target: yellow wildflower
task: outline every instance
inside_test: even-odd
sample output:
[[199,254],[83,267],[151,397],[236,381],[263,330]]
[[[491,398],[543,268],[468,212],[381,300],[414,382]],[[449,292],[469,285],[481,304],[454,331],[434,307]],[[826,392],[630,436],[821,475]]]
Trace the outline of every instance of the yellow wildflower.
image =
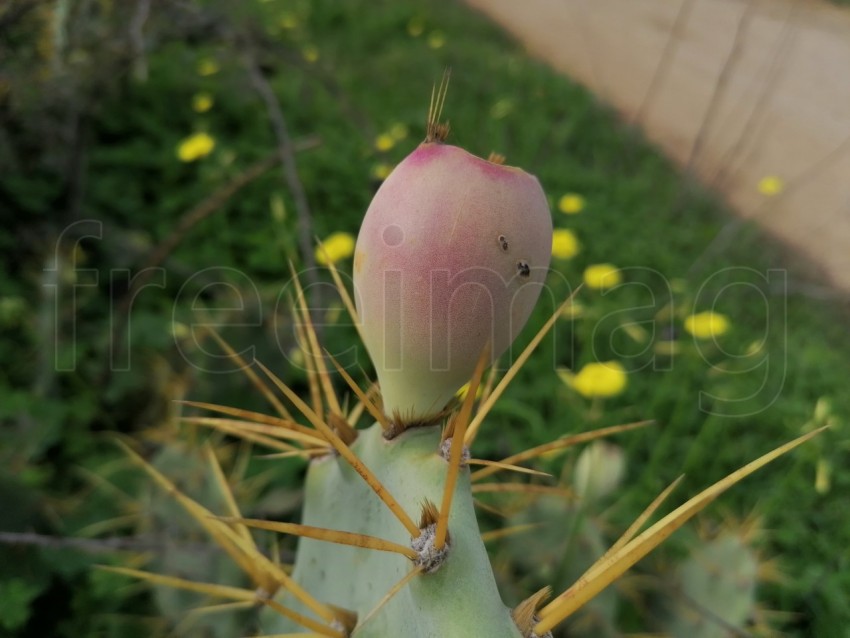
[[381,133],[376,139],[374,144],[376,149],[381,152],[385,152],[391,149],[395,145],[396,141],[390,134],[386,133]]
[[566,229],[557,229],[553,231],[552,250],[552,254],[555,258],[562,259],[571,259],[580,252],[580,244],[573,231]]
[[581,212],[585,207],[585,200],[581,195],[574,193],[567,193],[560,198],[558,204],[558,208],[562,213],[569,214],[576,214]]
[[211,94],[206,92],[194,94],[192,101],[192,107],[195,112],[202,113],[209,111],[212,107],[214,103],[214,100]]
[[392,165],[385,163],[380,163],[373,166],[371,173],[372,177],[379,180],[383,181],[389,176],[393,169]]
[[197,65],[197,73],[202,76],[209,76],[218,73],[219,69],[218,63],[213,58],[202,58]]
[[762,195],[769,196],[779,195],[784,189],[784,183],[782,179],[777,176],[764,176],[758,183],[757,189]]
[[433,49],[439,49],[443,47],[446,42],[446,38],[444,34],[440,31],[433,31],[428,35],[427,42],[428,46]]
[[725,315],[711,311],[706,311],[688,316],[685,320],[684,327],[686,331],[698,339],[711,339],[722,335],[728,331],[730,326],[729,320]]
[[609,361],[607,362],[592,362],[585,365],[576,375],[565,370],[559,371],[560,378],[570,387],[586,398],[606,398],[615,396],[623,392],[627,384],[626,370],[618,361]]
[[205,132],[199,132],[193,134],[181,141],[177,148],[177,157],[183,162],[193,162],[210,154],[215,149],[215,139]]
[[620,270],[615,266],[609,263],[602,263],[589,266],[585,269],[583,277],[584,282],[590,289],[606,290],[616,286],[622,282],[622,276]]
[[305,60],[310,63],[315,63],[319,58],[319,52],[318,48],[314,45],[305,45],[302,49],[302,55]]
[[315,254],[316,262],[322,265],[326,265],[330,262],[334,263],[347,258],[353,254],[355,246],[355,239],[352,234],[345,232],[335,232],[322,241],[319,247],[316,248]]

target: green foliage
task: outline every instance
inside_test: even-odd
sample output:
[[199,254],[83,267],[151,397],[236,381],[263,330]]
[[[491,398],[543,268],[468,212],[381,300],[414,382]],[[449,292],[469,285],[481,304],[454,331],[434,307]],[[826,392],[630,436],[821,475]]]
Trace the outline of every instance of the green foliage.
[[29,608],[32,601],[41,591],[41,587],[20,579],[13,578],[0,583],[0,626],[7,631],[16,630],[23,626],[29,618],[30,612]]

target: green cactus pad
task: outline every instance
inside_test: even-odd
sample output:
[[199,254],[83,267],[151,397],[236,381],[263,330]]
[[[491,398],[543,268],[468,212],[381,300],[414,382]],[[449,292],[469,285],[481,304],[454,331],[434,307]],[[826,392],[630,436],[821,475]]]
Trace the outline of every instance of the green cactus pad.
[[756,611],[756,589],[759,567],[759,559],[753,548],[737,535],[732,533],[723,533],[716,538],[694,549],[690,557],[678,567],[675,579],[678,590],[670,601],[664,627],[672,636],[688,636],[696,638],[724,638],[730,635],[732,630],[744,630]]
[[[468,638],[520,638],[520,634],[498,592],[489,560],[479,533],[470,490],[468,473],[464,471],[458,482],[449,520],[451,553],[437,573],[418,575],[370,617],[366,617],[396,583],[414,568],[410,560],[400,555],[301,538],[293,576],[316,599],[357,612],[360,621],[352,635],[358,638],[383,638],[402,635],[406,638],[461,636]],[[407,546],[412,541],[408,532],[346,462],[330,456],[313,462],[308,472],[303,524],[376,536]],[[352,448],[413,517],[418,514],[425,499],[440,503],[448,464],[438,453],[441,432],[435,427],[411,429],[388,442],[382,435],[381,427],[376,425],[361,433]],[[269,633],[299,630],[284,619],[267,616],[263,629]],[[306,613],[291,596],[284,595],[278,601]]]

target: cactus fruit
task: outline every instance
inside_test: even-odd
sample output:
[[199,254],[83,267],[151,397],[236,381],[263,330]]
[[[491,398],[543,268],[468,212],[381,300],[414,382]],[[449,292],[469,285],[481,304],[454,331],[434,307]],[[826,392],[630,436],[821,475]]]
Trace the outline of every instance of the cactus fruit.
[[400,430],[407,424],[435,421],[458,389],[469,379],[480,352],[489,341],[493,360],[503,353],[511,344],[531,314],[549,269],[552,241],[552,221],[547,199],[537,179],[523,170],[501,164],[501,156],[486,160],[441,140],[442,131],[434,125],[427,139],[398,165],[380,187],[366,213],[356,244],[354,263],[355,297],[366,347],[375,366],[385,408]]
[[[491,358],[508,348],[533,307],[545,278],[551,249],[551,219],[542,189],[534,177],[443,144],[448,127],[438,122],[445,93],[441,89],[429,115],[427,139],[389,177],[367,212],[355,252],[356,309],[332,262],[328,264],[344,302],[356,320],[376,366],[382,398],[361,389],[341,366],[336,367],[360,402],[351,411],[336,390],[307,310],[298,314],[310,387],[309,399],[303,399],[259,361],[253,363],[301,415],[295,417],[272,390],[237,353],[220,341],[278,413],[272,416],[226,406],[185,402],[194,407],[221,414],[225,417],[187,417],[188,421],[309,462],[301,524],[243,518],[213,454],[206,455],[225,503],[216,513],[192,500],[159,471],[128,449],[130,456],[202,526],[249,578],[251,585],[239,587],[197,582],[124,568],[110,568],[118,573],[231,601],[218,607],[265,607],[260,619],[265,636],[304,635],[350,638],[543,638],[733,484],[817,434],[813,431],[765,455],[690,499],[640,534],[640,527],[672,490],[672,485],[648,507],[641,519],[564,591],[548,603],[546,587],[510,609],[502,602],[475,515],[472,487],[497,471],[526,470],[515,465],[547,453],[647,425],[643,422],[573,434],[495,462],[471,459],[468,451],[492,406],[570,301],[558,308],[496,384],[486,383],[480,399],[475,398]],[[260,549],[251,531],[255,528],[301,536],[292,572]],[[446,405],[467,378],[470,385],[459,407]],[[377,422],[364,429],[355,427],[365,411]]]

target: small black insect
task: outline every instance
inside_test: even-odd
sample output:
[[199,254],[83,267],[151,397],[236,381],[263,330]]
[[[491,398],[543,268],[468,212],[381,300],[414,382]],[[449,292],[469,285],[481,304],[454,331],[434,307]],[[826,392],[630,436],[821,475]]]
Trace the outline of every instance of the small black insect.
[[530,274],[530,267],[527,261],[523,260],[519,260],[517,263],[517,269],[520,276],[524,277],[528,277]]
[[500,247],[503,252],[508,252],[509,248],[509,245],[507,239],[504,235],[499,235],[497,239]]

